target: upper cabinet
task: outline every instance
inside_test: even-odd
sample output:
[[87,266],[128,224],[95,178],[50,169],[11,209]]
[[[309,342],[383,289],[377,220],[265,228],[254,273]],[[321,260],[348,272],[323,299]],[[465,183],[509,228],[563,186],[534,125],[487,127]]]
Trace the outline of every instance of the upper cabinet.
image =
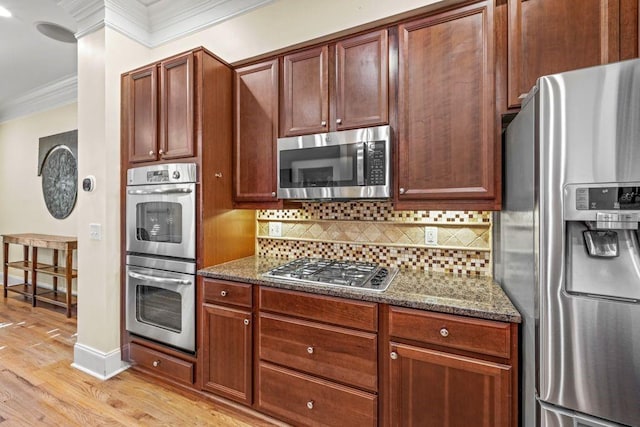
[[193,52],[188,53],[123,75],[123,116],[128,130],[122,134],[128,139],[128,157],[129,163],[151,162],[191,157],[195,156],[194,133],[194,81]]
[[384,124],[388,123],[388,38],[386,29],[342,40],[333,44],[313,48],[283,56],[282,107],[280,114],[281,136],[291,136],[323,132]]
[[496,133],[494,51],[493,4],[492,0],[472,4],[400,25],[398,32],[398,143],[396,177],[396,209],[495,209],[499,207],[499,167],[500,141]]
[[637,0],[508,0],[508,106],[517,108],[540,76],[637,57],[638,53],[638,7]]
[[245,203],[252,203],[251,207],[262,208],[277,208],[276,145],[278,134],[278,59],[240,68],[235,71],[234,87],[234,202],[238,205]]

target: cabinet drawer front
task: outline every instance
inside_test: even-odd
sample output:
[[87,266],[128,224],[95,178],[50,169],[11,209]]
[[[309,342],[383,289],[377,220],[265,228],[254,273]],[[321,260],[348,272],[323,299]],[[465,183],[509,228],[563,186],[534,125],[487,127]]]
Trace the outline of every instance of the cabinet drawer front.
[[452,348],[506,358],[510,358],[510,325],[506,323],[479,319],[473,319],[452,315],[432,313],[394,307],[390,307],[390,315],[389,324],[391,336],[440,345]]
[[276,316],[262,313],[260,317],[260,358],[282,365],[343,383],[373,391],[377,391],[377,338],[375,334],[351,330],[315,323]]
[[131,343],[129,348],[130,359],[143,368],[160,376],[167,377],[172,379],[189,385],[193,383],[193,379],[194,365],[191,363],[133,343]]
[[204,302],[219,303],[248,307],[252,307],[252,285],[250,284],[212,280],[205,279],[203,282],[204,290]]
[[377,331],[377,305],[374,303],[350,301],[341,298],[309,295],[305,293],[260,287],[260,309],[263,310],[315,320],[333,324],[340,326],[361,329],[373,332]]
[[265,363],[260,363],[259,370],[259,408],[298,425],[357,426],[377,426],[377,395],[364,392]]

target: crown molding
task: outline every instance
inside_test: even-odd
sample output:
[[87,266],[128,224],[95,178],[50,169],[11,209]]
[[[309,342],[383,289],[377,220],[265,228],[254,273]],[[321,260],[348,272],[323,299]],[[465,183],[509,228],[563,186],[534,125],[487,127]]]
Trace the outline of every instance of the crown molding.
[[77,102],[77,75],[71,75],[39,87],[32,90],[23,95],[8,102],[0,104],[0,123],[20,117],[51,109],[76,102]]
[[77,39],[106,26],[113,29],[141,44],[150,48],[154,48],[160,45],[202,30],[230,18],[273,2],[275,0],[159,0],[146,5],[140,0],[57,0],[59,5],[69,13],[78,23]]

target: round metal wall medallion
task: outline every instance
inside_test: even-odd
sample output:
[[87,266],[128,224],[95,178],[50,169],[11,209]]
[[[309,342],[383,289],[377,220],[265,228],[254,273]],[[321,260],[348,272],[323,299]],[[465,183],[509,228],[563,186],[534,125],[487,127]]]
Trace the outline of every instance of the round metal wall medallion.
[[61,219],[66,218],[72,211],[75,205],[77,194],[77,165],[76,158],[68,147],[61,145],[55,147],[47,154],[42,167],[42,190],[46,205],[48,210],[54,218]]

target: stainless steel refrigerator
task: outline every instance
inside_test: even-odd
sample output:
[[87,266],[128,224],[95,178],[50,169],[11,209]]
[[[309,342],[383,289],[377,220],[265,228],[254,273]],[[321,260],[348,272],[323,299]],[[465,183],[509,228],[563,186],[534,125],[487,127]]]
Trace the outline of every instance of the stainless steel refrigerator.
[[504,187],[503,210],[494,217],[494,274],[523,316],[521,335],[521,418],[523,426],[640,426],[640,257],[638,241],[638,223],[640,219],[640,59],[542,77],[523,102],[521,110],[507,128],[504,155]]

